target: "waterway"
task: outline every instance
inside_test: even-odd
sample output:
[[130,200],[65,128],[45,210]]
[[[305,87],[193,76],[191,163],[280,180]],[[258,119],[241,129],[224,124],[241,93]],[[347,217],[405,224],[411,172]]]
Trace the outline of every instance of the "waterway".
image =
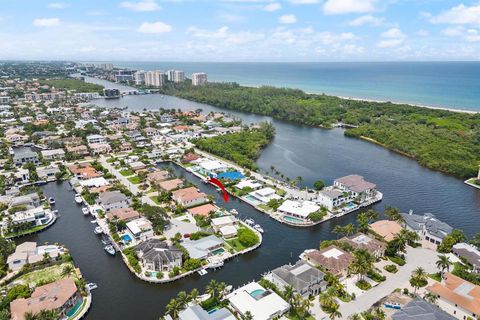
[[[195,287],[202,291],[208,281],[214,279],[238,286],[259,277],[265,272],[283,264],[295,261],[304,249],[317,247],[321,240],[335,238],[331,231],[336,224],[343,224],[354,221],[356,213],[306,229],[292,228],[281,224],[256,211],[251,207],[235,199],[224,205],[220,195],[213,187],[200,183],[198,179],[180,168],[172,166],[176,173],[197,184],[201,190],[214,196],[217,203],[229,209],[235,208],[243,218],[252,218],[265,229],[264,242],[258,250],[230,261],[221,269],[202,277],[195,275],[170,284],[156,285],[140,281],[130,274],[119,256],[113,258],[106,255],[99,240],[93,233],[93,226],[73,200],[74,195],[67,183],[50,183],[44,187],[45,195],[55,197],[61,217],[50,229],[29,238],[41,242],[59,242],[69,247],[74,258],[87,280],[98,283],[99,288],[94,291],[92,308],[87,319],[158,319],[170,299],[180,290],[188,291]],[[396,206],[405,211],[412,209],[417,213],[432,212],[439,218],[470,235],[480,231],[480,191],[467,186],[457,179],[422,167],[412,160],[365,141],[344,137],[342,129],[327,130],[296,125],[250,114],[232,113],[248,123],[269,120],[276,126],[276,138],[263,152],[258,161],[260,169],[267,172],[272,165],[289,177],[303,176],[305,185],[310,185],[319,178],[330,184],[334,178],[348,174],[357,173],[363,175],[370,181],[375,182],[384,194],[384,200],[374,207],[380,211],[387,205]],[[157,95],[138,96],[130,96],[115,100],[95,100],[96,104],[108,107],[128,106],[132,110],[160,108],[180,108],[184,110],[202,109],[206,112],[224,110],[172,97]],[[101,82],[109,88],[117,85]]]

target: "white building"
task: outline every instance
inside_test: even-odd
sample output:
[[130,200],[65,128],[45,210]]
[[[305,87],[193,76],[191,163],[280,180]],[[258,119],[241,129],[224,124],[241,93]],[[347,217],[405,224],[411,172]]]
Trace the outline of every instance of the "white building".
[[277,195],[275,190],[274,189],[270,187],[266,187],[252,192],[248,194],[255,198],[261,202],[266,204],[267,203],[271,200],[275,199],[278,200],[282,198],[278,195]]
[[42,156],[44,159],[52,161],[53,160],[60,160],[64,158],[65,157],[65,153],[64,150],[59,148],[60,149],[42,150],[41,152]]
[[272,291],[264,288],[256,282],[252,282],[234,291],[226,297],[229,301],[232,308],[242,316],[244,316],[249,311],[255,320],[268,320],[276,318],[287,312],[290,308],[290,304],[283,300],[279,295]]
[[301,201],[285,200],[282,204],[278,209],[279,212],[295,217],[306,220],[311,213],[318,211],[321,207],[310,201]]
[[94,134],[86,137],[87,141],[89,144],[98,143],[105,143],[106,141],[105,137],[101,135],[95,134]]
[[158,87],[162,87],[164,84],[164,73],[160,71],[147,71],[145,74],[145,79],[144,81],[147,86]]
[[185,73],[183,71],[175,70],[173,72],[173,76],[172,81],[176,83],[177,83],[185,81]]
[[154,236],[154,233],[152,224],[147,218],[143,217],[136,219],[126,223],[126,226],[130,234],[137,240],[145,240],[150,238]]
[[207,74],[205,73],[193,73],[192,76],[192,85],[197,86],[203,85],[207,83]]

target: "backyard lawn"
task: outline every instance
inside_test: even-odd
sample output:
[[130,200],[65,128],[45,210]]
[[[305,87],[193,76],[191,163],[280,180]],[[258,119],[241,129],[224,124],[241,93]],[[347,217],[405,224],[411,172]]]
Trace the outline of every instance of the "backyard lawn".
[[130,169],[123,169],[125,170],[121,170],[120,173],[121,174],[124,176],[130,176],[134,174],[134,172]]
[[[67,277],[61,274],[65,266],[70,266],[73,268],[75,268],[72,262],[66,262],[61,264],[57,264],[43,269],[33,271],[23,275],[18,278],[14,281],[17,284],[27,284],[36,286],[37,283],[49,283]],[[71,275],[75,277],[75,273],[73,271]]]
[[239,238],[233,238],[235,239],[226,240],[227,243],[237,252],[241,251],[247,248],[237,239]]
[[137,176],[133,176],[127,179],[129,180],[129,181],[134,184],[140,184],[142,182],[140,178]]

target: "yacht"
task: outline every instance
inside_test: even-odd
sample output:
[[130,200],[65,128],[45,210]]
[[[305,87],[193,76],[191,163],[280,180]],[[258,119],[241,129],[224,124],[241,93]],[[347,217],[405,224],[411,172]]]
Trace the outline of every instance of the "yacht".
[[200,276],[206,275],[208,272],[204,269],[202,269],[197,272]]
[[264,231],[262,227],[258,224],[257,224],[253,226],[254,229],[261,233],[264,233]]
[[213,269],[215,269],[223,267],[224,263],[223,261],[218,261],[216,262],[212,262],[208,264],[208,268]]
[[86,288],[90,291],[95,289],[99,287],[98,286],[96,283],[88,283],[86,286]]
[[103,229],[99,226],[98,226],[94,229],[94,233],[98,235],[98,234],[102,234],[103,233]]
[[230,209],[230,213],[234,215],[237,215],[238,213],[239,212],[235,209],[232,209],[231,211]]
[[79,204],[83,202],[83,200],[80,194],[76,194],[75,197],[75,201],[78,205]]
[[106,245],[104,248],[105,251],[109,254],[113,256],[117,253],[116,252],[115,248],[111,245]]
[[97,223],[97,220],[95,219],[93,220],[91,220],[90,223],[95,224]]
[[54,205],[55,203],[55,199],[53,197],[49,197],[48,200],[48,201],[50,205]]
[[255,221],[252,219],[246,219],[245,222],[246,224],[251,226],[255,224]]
[[82,209],[83,215],[88,215],[90,213],[88,208],[87,207],[83,207]]

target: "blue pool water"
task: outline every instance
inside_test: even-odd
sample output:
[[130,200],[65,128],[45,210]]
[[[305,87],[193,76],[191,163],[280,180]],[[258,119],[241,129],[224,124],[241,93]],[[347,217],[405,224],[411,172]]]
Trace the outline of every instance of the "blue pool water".
[[72,316],[78,311],[81,306],[83,302],[83,300],[80,300],[66,313],[67,317],[71,317]]
[[284,216],[283,219],[283,220],[293,223],[300,223],[304,222],[304,220],[297,218],[288,216]]
[[131,239],[130,235],[126,234],[122,236],[122,238],[125,242],[129,242],[132,241],[132,237]]
[[236,171],[231,171],[233,172],[224,172],[217,175],[217,178],[221,179],[234,180],[240,180],[244,178],[244,177],[240,172]]
[[257,199],[254,197],[250,195],[247,195],[243,197],[249,202],[255,205],[261,204],[261,202]]
[[265,293],[265,290],[261,289],[257,289],[251,292],[250,293],[251,296],[256,299],[257,298],[261,296]]

